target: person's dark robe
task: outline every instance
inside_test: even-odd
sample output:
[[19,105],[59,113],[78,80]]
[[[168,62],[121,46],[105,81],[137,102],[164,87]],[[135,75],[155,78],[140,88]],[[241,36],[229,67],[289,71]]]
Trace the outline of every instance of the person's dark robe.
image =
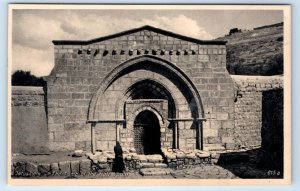
[[114,147],[115,157],[113,167],[113,171],[116,172],[122,173],[124,170],[123,152],[121,145],[117,142],[116,146]]

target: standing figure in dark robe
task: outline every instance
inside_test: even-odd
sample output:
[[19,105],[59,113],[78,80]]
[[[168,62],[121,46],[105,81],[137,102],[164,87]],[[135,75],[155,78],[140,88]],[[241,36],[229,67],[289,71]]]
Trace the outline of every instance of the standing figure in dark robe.
[[123,153],[122,147],[121,146],[118,140],[116,143],[116,146],[114,148],[115,157],[113,166],[113,170],[114,172],[123,173],[124,169]]

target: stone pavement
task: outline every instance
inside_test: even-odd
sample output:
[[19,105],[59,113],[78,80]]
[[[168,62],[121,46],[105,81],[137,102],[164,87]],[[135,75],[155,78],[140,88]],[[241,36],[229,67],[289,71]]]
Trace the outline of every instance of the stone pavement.
[[202,166],[196,167],[192,167],[188,169],[178,170],[179,171],[174,171],[172,175],[173,175],[174,178],[184,179],[182,178],[199,179],[228,179],[239,178],[236,176],[228,170],[216,165],[204,165]]
[[[175,179],[226,179],[230,179],[239,178],[232,173],[228,170],[217,165],[202,165],[204,166],[193,167],[181,170],[173,170],[166,168],[171,172],[169,173],[161,173],[160,175],[144,176],[140,174],[137,172],[132,172],[121,174],[110,173],[102,174],[98,174],[82,177],[78,177],[76,178],[93,179]],[[163,169],[157,169],[161,171]]]

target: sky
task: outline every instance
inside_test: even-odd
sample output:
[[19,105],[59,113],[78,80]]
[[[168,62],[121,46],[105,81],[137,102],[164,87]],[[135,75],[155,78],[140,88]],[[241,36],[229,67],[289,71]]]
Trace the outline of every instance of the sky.
[[282,11],[270,10],[77,10],[63,10],[15,9],[12,13],[12,73],[16,70],[23,70],[28,71],[37,76],[45,76],[50,73],[54,65],[54,48],[51,40],[88,40],[134,28],[140,27],[144,25],[149,25],[199,39],[206,40],[214,39],[223,36],[228,33],[231,28],[252,29],[255,27],[282,22],[283,18]]

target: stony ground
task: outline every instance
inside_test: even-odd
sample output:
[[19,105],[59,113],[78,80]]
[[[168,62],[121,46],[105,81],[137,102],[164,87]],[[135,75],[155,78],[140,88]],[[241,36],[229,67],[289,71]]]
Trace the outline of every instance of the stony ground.
[[[61,179],[172,179],[176,178],[181,179],[225,179],[248,178],[281,178],[283,174],[281,172],[270,169],[265,169],[260,167],[253,163],[249,162],[237,162],[237,161],[232,164],[204,164],[197,166],[192,166],[185,168],[187,169],[173,170],[168,168],[164,168],[167,170],[172,172],[166,175],[148,176],[142,176],[139,172],[117,173],[108,172],[106,173],[100,173],[90,174],[83,176],[79,175],[75,176],[53,176],[31,177],[34,178]],[[65,153],[57,153],[49,155],[32,155],[30,156],[20,155],[13,157],[13,162],[20,161],[30,161],[34,163],[42,162],[47,163],[55,161],[74,160],[78,159],[77,157],[73,157],[69,154]]]
[[273,171],[265,169],[261,169],[254,165],[250,163],[241,163],[237,164],[234,164],[223,167],[216,165],[208,165],[179,170],[172,170],[171,174],[167,175],[153,176],[143,176],[137,172],[121,173],[105,173],[91,174],[87,176],[68,176],[70,177],[62,176],[37,177],[34,178],[39,178],[44,179],[42,178],[53,179],[228,179],[251,178],[280,178],[280,175],[278,174],[275,175]]
[[274,172],[266,169],[261,169],[252,164],[248,163],[241,163],[239,164],[235,164],[231,165],[225,168],[218,165],[208,165],[204,166],[196,167],[180,170],[172,170],[172,173],[170,175],[150,176],[143,176],[138,173],[128,173],[120,174],[110,173],[94,175],[83,177],[67,177],[70,178],[76,178],[99,179],[107,179],[105,178],[114,179],[174,179],[172,178],[179,179],[228,179],[251,178],[280,178],[280,176],[272,174]]

